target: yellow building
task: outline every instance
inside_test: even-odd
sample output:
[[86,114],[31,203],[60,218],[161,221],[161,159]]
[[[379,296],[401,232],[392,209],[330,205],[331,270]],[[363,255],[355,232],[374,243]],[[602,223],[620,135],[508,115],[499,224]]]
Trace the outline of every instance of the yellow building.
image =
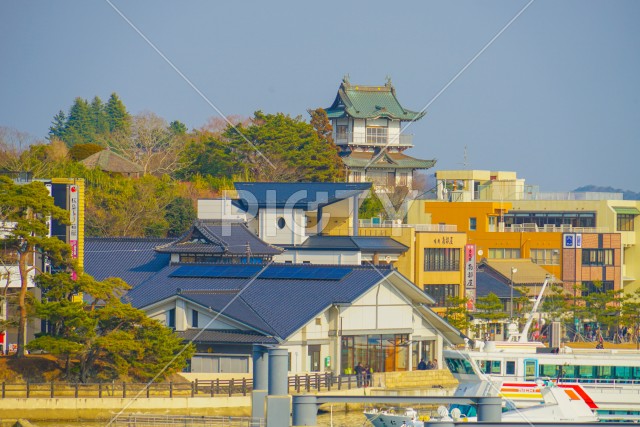
[[[469,243],[476,244],[478,258],[501,259],[529,258],[566,283],[576,283],[598,280],[609,282],[617,289],[623,288],[628,293],[640,288],[640,253],[636,243],[640,229],[637,223],[640,212],[640,201],[622,200],[622,195],[615,193],[543,193],[535,186],[528,186],[512,172],[468,171],[440,171],[436,173],[437,185],[436,200],[416,200],[410,208],[407,222],[434,224],[444,223],[456,225],[459,231],[468,233]],[[567,245],[566,238],[574,245]],[[572,256],[572,261],[563,259]]]
[[414,225],[383,224],[375,225],[369,223],[360,225],[359,232],[360,236],[386,236],[391,237],[409,248],[394,264],[398,271],[421,288],[436,301],[435,311],[442,313],[447,297],[460,297],[465,295],[464,278],[464,253],[467,237],[465,233],[456,231],[456,227],[449,225],[432,225],[428,224]]

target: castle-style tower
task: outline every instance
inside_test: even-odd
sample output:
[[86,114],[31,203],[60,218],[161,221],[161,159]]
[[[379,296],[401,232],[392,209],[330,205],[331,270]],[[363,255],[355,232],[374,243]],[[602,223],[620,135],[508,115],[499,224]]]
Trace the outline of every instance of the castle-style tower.
[[413,147],[412,136],[401,133],[402,123],[419,120],[426,113],[412,111],[404,108],[399,102],[390,79],[382,86],[370,86],[352,85],[346,75],[332,105],[325,110],[332,123],[334,141],[341,150],[341,156],[347,170],[349,182],[373,182],[378,191],[393,191],[397,187],[406,187],[411,190],[414,170],[429,169],[435,165],[435,160],[421,160],[403,154],[406,149]]

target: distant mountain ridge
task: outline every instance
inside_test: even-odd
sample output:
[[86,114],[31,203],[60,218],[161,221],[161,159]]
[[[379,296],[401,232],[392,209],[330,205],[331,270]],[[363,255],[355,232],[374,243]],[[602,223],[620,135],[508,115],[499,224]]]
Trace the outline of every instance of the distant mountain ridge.
[[605,187],[593,185],[586,185],[573,190],[575,192],[604,192],[623,193],[623,198],[626,200],[640,200],[640,192],[635,192],[628,190],[616,189],[612,187]]

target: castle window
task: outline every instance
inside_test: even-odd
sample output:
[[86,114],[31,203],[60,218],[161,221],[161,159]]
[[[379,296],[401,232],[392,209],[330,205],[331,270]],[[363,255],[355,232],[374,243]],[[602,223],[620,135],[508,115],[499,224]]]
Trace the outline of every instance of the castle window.
[[370,144],[383,145],[387,144],[387,133],[388,129],[385,127],[366,127],[366,141]]

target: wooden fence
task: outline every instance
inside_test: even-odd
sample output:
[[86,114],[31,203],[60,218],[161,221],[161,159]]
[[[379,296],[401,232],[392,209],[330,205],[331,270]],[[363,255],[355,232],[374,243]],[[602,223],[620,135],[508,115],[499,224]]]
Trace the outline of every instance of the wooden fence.
[[[62,383],[58,382],[42,383],[1,383],[0,398],[111,398],[144,397],[148,398],[159,397],[186,397],[247,396],[253,388],[252,379],[242,378],[226,380],[196,380],[192,382],[136,383],[121,382],[101,383]],[[313,374],[292,376],[288,378],[288,389],[291,394],[303,393],[313,391],[326,391],[348,389],[359,387],[364,385],[357,381],[356,375],[334,376],[328,373]]]

